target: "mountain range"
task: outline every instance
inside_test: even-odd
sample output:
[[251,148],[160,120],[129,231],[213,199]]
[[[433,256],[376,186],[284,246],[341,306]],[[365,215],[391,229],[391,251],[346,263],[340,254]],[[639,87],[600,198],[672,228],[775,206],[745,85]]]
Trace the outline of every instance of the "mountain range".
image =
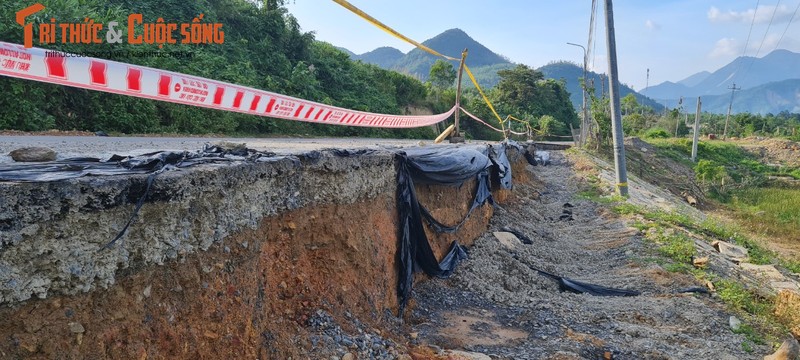
[[726,112],[729,104],[733,85],[742,90],[734,94],[733,112],[776,113],[785,110],[792,112],[800,112],[800,53],[779,49],[760,58],[748,57],[739,57],[730,63],[713,72],[706,71],[694,74],[677,82],[666,82],[643,89],[641,92],[647,96],[674,104],[681,98],[703,97],[703,110],[718,113]]
[[[713,72],[703,71],[676,82],[665,82],[637,92],[624,84],[620,84],[621,98],[633,92],[638,101],[661,112],[665,103],[674,106],[681,98],[703,96],[703,111],[723,113],[727,110],[730,94],[729,86],[734,82],[744,90],[735,93],[736,100],[733,107],[733,112],[776,113],[783,111],[800,112],[800,54],[785,50],[776,50],[761,58],[741,57]],[[497,71],[512,68],[515,64],[481,44],[459,29],[451,29],[421,43],[426,46],[451,57],[458,57],[465,48],[469,50],[466,61],[481,87],[491,88],[500,80]],[[431,67],[438,57],[416,48],[407,53],[391,47],[381,47],[363,54],[356,54],[344,48],[339,48],[353,59],[410,75],[421,80],[426,81]],[[583,77],[582,67],[570,62],[555,61],[538,69],[545,77],[564,81],[577,110],[581,108],[582,96],[579,80]],[[607,75],[589,71],[586,76],[589,82],[594,81],[596,94],[600,96],[604,83],[607,90]],[[465,87],[473,86],[470,81],[463,81]],[[459,62],[453,61],[453,65],[457,67]]]

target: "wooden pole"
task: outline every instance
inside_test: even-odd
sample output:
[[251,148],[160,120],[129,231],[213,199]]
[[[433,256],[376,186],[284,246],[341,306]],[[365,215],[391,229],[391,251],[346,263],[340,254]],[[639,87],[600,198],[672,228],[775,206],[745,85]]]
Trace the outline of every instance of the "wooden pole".
[[463,70],[464,68],[465,59],[469,50],[465,48],[462,52],[462,54],[458,72],[457,80],[456,109],[454,115],[454,129],[450,138],[450,143],[455,143],[464,142],[464,139],[461,135],[459,123],[461,87]]

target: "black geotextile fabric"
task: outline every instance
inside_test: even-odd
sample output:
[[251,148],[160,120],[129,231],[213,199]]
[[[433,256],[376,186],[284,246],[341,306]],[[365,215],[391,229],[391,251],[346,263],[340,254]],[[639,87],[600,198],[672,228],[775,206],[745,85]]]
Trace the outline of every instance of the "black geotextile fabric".
[[[133,174],[149,174],[170,166],[184,168],[200,164],[219,163],[229,163],[235,161],[254,161],[258,162],[271,161],[287,158],[283,156],[277,156],[273,153],[261,152],[244,148],[228,149],[213,145],[206,145],[202,150],[193,152],[183,151],[161,151],[135,156],[126,156],[114,155],[107,159],[103,159],[88,157],[82,157],[39,163],[9,164],[0,164],[0,181],[33,182],[42,182],[63,180],[76,178],[84,176],[95,176]],[[297,161],[295,157],[287,157]]]
[[[512,187],[510,163],[506,153],[507,147],[512,146],[522,150],[516,143],[503,143],[497,146],[488,146],[481,151],[472,148],[460,147],[416,148],[397,153],[398,161],[398,176],[397,199],[400,222],[400,269],[398,289],[398,295],[400,302],[400,314],[402,314],[411,292],[414,272],[421,270],[430,276],[443,277],[450,276],[459,262],[467,258],[466,250],[455,241],[450,245],[450,249],[440,262],[436,259],[424,230],[423,219],[437,232],[453,233],[464,224],[473,210],[488,201],[493,204],[491,193],[490,173],[493,168],[499,179],[501,188],[508,189]],[[466,180],[477,179],[476,190],[468,212],[460,222],[454,225],[445,225],[434,218],[431,214],[417,199],[414,183],[461,186]]]

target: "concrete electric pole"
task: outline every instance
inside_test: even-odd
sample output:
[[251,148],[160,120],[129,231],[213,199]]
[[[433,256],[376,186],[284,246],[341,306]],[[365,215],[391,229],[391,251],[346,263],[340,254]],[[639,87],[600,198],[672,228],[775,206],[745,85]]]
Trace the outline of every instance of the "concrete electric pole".
[[617,193],[622,196],[628,196],[628,190],[626,164],[623,134],[621,119],[618,72],[616,50],[615,33],[612,0],[605,0],[607,44],[609,71],[609,87],[612,122],[612,132],[614,147],[614,156],[616,172],[616,185]]
[[579,47],[583,50],[583,82],[582,86],[583,102],[582,109],[583,117],[581,125],[580,145],[581,147],[585,146],[586,141],[585,141],[588,134],[588,127],[589,122],[587,104],[587,94],[586,90],[587,82],[587,57],[586,48],[583,46],[578,44],[567,42],[567,44]]
[[731,97],[728,110],[727,113],[725,125],[723,135],[723,140],[727,140],[727,132],[732,105],[733,100],[735,91],[740,90],[741,90],[741,87],[737,88],[734,82],[732,86],[732,87],[727,88],[731,90]]

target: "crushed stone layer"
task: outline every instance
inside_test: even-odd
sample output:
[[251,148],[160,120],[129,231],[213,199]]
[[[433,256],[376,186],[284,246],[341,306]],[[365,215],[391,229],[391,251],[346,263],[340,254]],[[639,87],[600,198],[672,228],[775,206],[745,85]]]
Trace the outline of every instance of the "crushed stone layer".
[[[497,359],[572,359],[595,358],[634,359],[737,359],[760,358],[771,351],[767,345],[752,345],[752,352],[743,351],[744,336],[732,332],[728,324],[730,315],[719,300],[706,294],[679,294],[680,290],[700,285],[689,275],[669,273],[658,265],[643,260],[649,256],[643,238],[614,214],[592,202],[575,198],[577,187],[569,161],[561,152],[552,151],[552,165],[527,168],[540,183],[519,184],[514,190],[517,199],[496,210],[489,229],[469,251],[470,258],[462,264],[451,278],[428,281],[417,287],[414,295],[416,302],[410,322],[419,334],[419,342],[447,349],[460,349],[482,353]],[[640,291],[642,295],[634,297],[601,297],[561,292],[556,282],[530,269],[528,265],[554,274],[599,285]],[[532,240],[532,245],[518,245],[511,250],[499,242],[491,233],[510,226]],[[573,216],[559,219],[565,209],[569,209]]]

